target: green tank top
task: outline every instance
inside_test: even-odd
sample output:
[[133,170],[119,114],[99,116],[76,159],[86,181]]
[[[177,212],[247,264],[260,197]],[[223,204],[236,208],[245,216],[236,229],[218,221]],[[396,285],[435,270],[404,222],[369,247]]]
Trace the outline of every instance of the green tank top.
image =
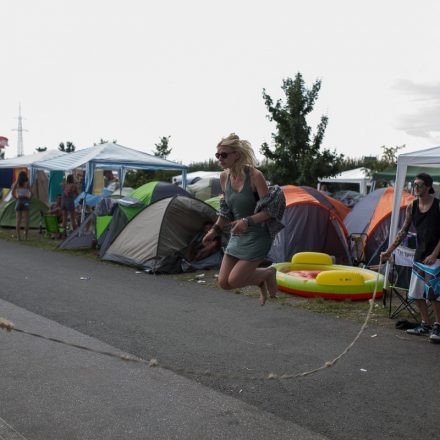
[[225,190],[225,200],[232,212],[235,220],[250,216],[254,214],[257,201],[256,201],[254,193],[252,190],[251,180],[249,171],[245,171],[245,178],[242,190],[238,192],[232,189],[230,181],[230,175],[228,174]]

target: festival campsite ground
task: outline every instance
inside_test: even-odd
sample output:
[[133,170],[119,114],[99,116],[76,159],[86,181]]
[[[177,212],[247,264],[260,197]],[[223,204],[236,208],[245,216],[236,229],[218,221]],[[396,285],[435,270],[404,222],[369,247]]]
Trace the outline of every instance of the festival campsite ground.
[[269,373],[295,375],[320,367],[341,353],[353,340],[366,313],[367,303],[340,303],[301,300],[280,295],[280,299],[260,308],[255,291],[226,292],[214,287],[216,270],[176,277],[152,276],[128,267],[100,262],[92,252],[53,252],[55,243],[34,233],[29,241],[20,243],[12,239],[13,230],[5,230],[0,237],[0,317],[14,321],[16,328],[116,355],[134,356],[147,362],[154,357],[160,363],[158,368],[131,362],[16,332],[0,332],[0,438],[58,439],[90,438],[99,439],[215,439],[236,438],[253,440],[271,438],[309,440],[396,439],[438,436],[437,416],[440,388],[431,386],[440,380],[440,372],[433,367],[438,361],[439,347],[428,343],[427,338],[409,337],[393,328],[380,304],[374,308],[374,319],[350,351],[331,368],[325,368],[315,374],[288,379],[269,380]]
[[[318,298],[305,298],[280,292],[279,291],[277,299],[271,301],[281,305],[307,310],[314,312],[333,315],[339,318],[354,320],[360,322],[364,320],[369,307],[368,301],[339,301],[325,300]],[[56,248],[60,241],[47,238],[45,235],[40,234],[35,230],[31,230],[29,240],[20,242],[24,245],[75,255],[100,261],[96,250],[89,249],[85,250],[57,250]],[[163,277],[168,277],[190,283],[194,283],[211,288],[218,288],[217,279],[218,270],[211,269],[175,275],[160,275]],[[381,297],[376,303],[369,322],[391,328],[395,326],[395,321],[388,318],[389,313],[388,306],[384,307]],[[232,290],[232,293],[258,298],[258,292],[256,288],[250,287]],[[15,241],[13,229],[8,229],[0,228],[0,239]],[[409,314],[404,311],[399,315],[399,318],[412,318]],[[112,263],[101,262],[104,264],[110,264]],[[133,268],[127,268],[130,270],[136,270]]]

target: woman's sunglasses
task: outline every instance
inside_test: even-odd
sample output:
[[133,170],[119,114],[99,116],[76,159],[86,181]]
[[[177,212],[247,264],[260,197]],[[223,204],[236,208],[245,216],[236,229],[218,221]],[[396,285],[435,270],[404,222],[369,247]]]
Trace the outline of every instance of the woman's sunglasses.
[[424,187],[426,185],[423,183],[415,183],[413,184],[414,188],[420,188],[420,189]]
[[221,153],[216,153],[215,156],[217,159],[225,159],[229,156],[227,155],[234,153],[232,152],[223,152]]

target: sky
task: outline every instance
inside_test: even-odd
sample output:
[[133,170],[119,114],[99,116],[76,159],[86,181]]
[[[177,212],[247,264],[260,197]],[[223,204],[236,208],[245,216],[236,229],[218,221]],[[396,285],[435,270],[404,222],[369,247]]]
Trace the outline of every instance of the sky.
[[5,157],[16,156],[18,105],[22,105],[24,152],[31,155],[39,145],[53,150],[61,142],[72,141],[78,149],[91,146],[102,138],[149,153],[153,152],[161,137],[170,135],[171,159],[187,164],[212,158],[219,140],[232,132],[250,141],[260,159],[259,148],[264,141],[270,144],[275,125],[268,118],[262,95],[263,88],[275,99],[283,99],[282,80],[301,72],[308,88],[318,79],[322,81],[320,95],[308,123],[314,128],[324,113],[330,118],[322,146],[354,158],[380,155],[382,146],[406,145],[404,153],[440,145],[440,2],[436,0],[372,0],[366,1],[326,0],[254,1],[144,0],[3,0],[0,4],[1,28],[0,135],[10,138]]

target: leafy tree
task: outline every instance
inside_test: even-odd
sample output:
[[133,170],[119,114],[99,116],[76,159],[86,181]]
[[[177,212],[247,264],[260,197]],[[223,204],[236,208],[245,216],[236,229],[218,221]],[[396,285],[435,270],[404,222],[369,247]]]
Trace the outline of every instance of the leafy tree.
[[[92,145],[94,146],[101,145],[107,143],[109,143],[109,140],[106,140],[102,138],[100,138],[100,141],[96,143],[96,142]],[[117,143],[117,140],[115,139],[111,142],[113,143]]]
[[72,142],[68,141],[67,141],[65,145],[62,141],[59,145],[59,150],[67,153],[71,153],[74,152],[76,147],[75,146]]
[[222,169],[219,164],[217,160],[213,159],[209,159],[208,161],[190,163],[188,166],[188,173],[198,171],[221,171]]
[[343,155],[339,155],[334,151],[326,149],[320,150],[328,122],[328,117],[323,115],[316,129],[316,133],[312,136],[312,129],[307,123],[306,117],[311,113],[318,96],[321,86],[321,80],[316,80],[311,89],[306,88],[302,75],[298,72],[294,79],[288,78],[283,81],[282,89],[286,98],[285,104],[280,99],[275,103],[263,88],[263,97],[269,114],[268,119],[276,122],[276,133],[271,133],[274,145],[273,150],[266,142],[262,145],[261,152],[269,161],[267,168],[268,178],[275,183],[282,184],[296,183],[295,184],[315,185],[318,178],[330,175],[336,174],[343,159]]
[[42,152],[47,151],[47,147],[37,147],[34,149],[38,152]]
[[[136,188],[142,185],[151,181],[171,181],[172,176],[176,175],[176,171],[158,170],[135,170],[133,171],[128,171],[125,180],[126,185],[131,187]],[[160,157],[166,159],[172,150],[169,146],[169,142],[170,136],[166,137],[162,137],[159,142],[160,143],[155,144],[156,149],[153,153],[155,157]]]
[[159,142],[159,143],[155,144],[156,150],[153,152],[154,156],[160,157],[165,159],[168,157],[172,150],[169,146],[169,140],[171,136],[167,136],[169,137],[162,137]]

